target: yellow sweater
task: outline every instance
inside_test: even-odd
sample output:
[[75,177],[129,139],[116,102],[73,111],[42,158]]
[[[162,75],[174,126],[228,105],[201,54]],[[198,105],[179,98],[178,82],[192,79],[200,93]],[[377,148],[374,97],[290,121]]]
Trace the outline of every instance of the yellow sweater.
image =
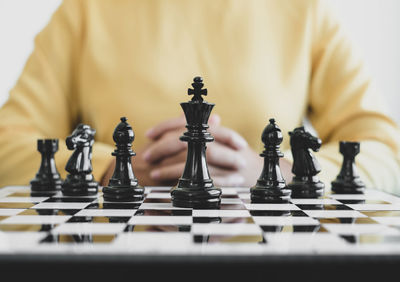
[[153,0],[121,1],[109,0],[67,0],[58,9],[47,26],[35,39],[35,47],[17,83],[10,93],[10,98],[0,111],[0,187],[12,184],[28,184],[38,170],[41,155],[36,151],[37,138],[60,138],[60,149],[56,156],[56,162],[61,175],[65,177],[65,164],[72,153],[65,147],[65,140],[79,121],[88,124],[97,130],[93,154],[93,174],[99,180],[110,162],[113,149],[112,133],[121,116],[127,116],[136,133],[133,149],[137,150],[146,144],[145,130],[162,121],[182,114],[179,102],[190,100],[186,93],[194,76],[202,75],[209,93],[205,100],[216,104],[214,112],[221,116],[223,125],[238,131],[257,152],[261,147],[261,134],[270,117],[274,117],[284,133],[282,148],[286,157],[291,158],[288,132],[301,124],[304,117],[308,117],[324,144],[320,152],[315,154],[322,166],[321,178],[328,186],[339,172],[342,158],[338,151],[338,140],[361,140],[361,152],[357,159],[360,174],[368,185],[391,192],[400,192],[399,145],[399,133],[395,124],[385,114],[380,95],[375,91],[361,61],[328,9],[320,1],[282,0],[271,1],[179,0],[159,1]]

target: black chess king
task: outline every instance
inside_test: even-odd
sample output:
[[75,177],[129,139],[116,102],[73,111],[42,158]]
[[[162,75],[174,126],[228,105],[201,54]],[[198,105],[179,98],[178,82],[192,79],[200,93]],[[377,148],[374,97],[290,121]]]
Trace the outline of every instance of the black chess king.
[[116,148],[112,155],[116,157],[116,163],[113,175],[109,181],[108,185],[102,189],[104,200],[116,202],[125,201],[143,201],[144,189],[138,185],[138,181],[134,174],[131,163],[131,157],[136,155],[131,146],[135,136],[132,127],[127,123],[127,119],[125,117],[121,117],[121,121],[114,130],[113,139],[116,144]]
[[200,77],[195,77],[192,85],[194,89],[188,89],[188,95],[193,95],[192,99],[188,102],[184,102],[180,104],[185,114],[187,125],[186,124],[187,131],[180,138],[181,141],[188,143],[187,157],[185,167],[182,176],[179,180],[177,185],[171,190],[171,197],[173,206],[178,207],[205,209],[215,209],[219,208],[221,200],[221,190],[215,187],[209,173],[206,158],[206,143],[214,141],[212,135],[207,131],[208,125],[208,120],[212,110],[215,105],[207,102],[203,100],[202,95],[207,95],[207,89],[203,89],[203,79]]

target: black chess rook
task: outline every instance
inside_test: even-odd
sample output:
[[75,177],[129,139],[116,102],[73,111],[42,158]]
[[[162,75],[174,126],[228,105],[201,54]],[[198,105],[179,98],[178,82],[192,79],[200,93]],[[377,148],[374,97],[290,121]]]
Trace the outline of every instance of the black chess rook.
[[103,196],[105,201],[118,202],[124,202],[139,201],[143,200],[144,192],[144,188],[138,185],[138,181],[133,172],[131,161],[131,157],[136,155],[131,147],[135,137],[133,129],[127,122],[127,118],[122,117],[120,122],[115,129],[113,135],[113,139],[116,144],[116,148],[112,155],[116,157],[116,165],[112,177],[111,177],[107,186],[103,188]]
[[356,167],[355,160],[356,155],[360,152],[360,142],[349,142],[341,141],[339,144],[339,148],[340,152],[343,156],[343,161],[342,166],[340,172],[335,180],[331,182],[333,192],[339,194],[360,194],[364,193],[365,188],[365,184],[361,179],[359,175]]
[[58,139],[38,139],[37,142],[37,149],[41,155],[41,162],[39,170],[36,175],[35,178],[30,181],[31,187],[31,194],[35,195],[46,194],[54,194],[61,190],[62,180],[58,171],[55,164],[54,154],[58,151]]
[[288,188],[292,190],[291,198],[318,198],[324,195],[324,183],[320,181],[317,175],[321,170],[319,162],[317,160],[311,152],[311,150],[316,152],[321,148],[322,141],[305,130],[304,127],[299,127],[290,132],[289,131],[291,150],[293,157],[293,162],[292,171],[294,175],[292,182],[288,184]]
[[202,95],[207,95],[207,89],[202,89],[204,85],[202,77],[195,77],[192,85],[194,89],[188,89],[188,94],[193,96],[192,101],[180,103],[187,121],[187,131],[180,138],[181,141],[188,143],[187,159],[183,173],[176,186],[171,191],[172,206],[202,209],[215,209],[219,208],[221,200],[221,190],[215,187],[209,173],[206,158],[206,143],[215,140],[208,131],[207,133],[208,124],[208,120],[214,105],[203,100]]
[[262,134],[262,141],[264,145],[264,151],[259,155],[264,158],[264,165],[260,176],[255,185],[250,189],[251,195],[251,201],[254,203],[286,203],[290,201],[291,191],[287,188],[285,180],[282,175],[279,164],[279,159],[283,157],[283,153],[279,149],[283,139],[282,133],[280,129],[276,124],[274,119],[270,119],[270,123],[265,128]]
[[93,196],[97,194],[98,190],[98,184],[95,180],[92,174],[92,165],[91,161],[92,155],[92,147],[94,143],[94,136],[96,131],[89,126],[84,124],[79,124],[69,137],[66,138],[66,144],[68,149],[74,151],[67,163],[65,169],[69,173],[67,176],[62,186],[62,194],[69,196]]

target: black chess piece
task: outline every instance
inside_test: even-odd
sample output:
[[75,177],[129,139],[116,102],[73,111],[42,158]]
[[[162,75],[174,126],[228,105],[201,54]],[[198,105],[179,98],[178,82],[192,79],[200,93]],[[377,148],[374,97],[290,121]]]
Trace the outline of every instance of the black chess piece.
[[355,163],[355,157],[360,151],[360,142],[349,142],[341,141],[339,145],[340,149],[340,152],[343,156],[343,161],[341,169],[339,174],[335,180],[331,182],[333,192],[339,194],[363,194],[365,189],[365,185],[358,174],[357,169]]
[[106,201],[118,202],[122,201],[126,202],[143,200],[144,194],[144,188],[138,185],[138,181],[134,174],[131,163],[131,157],[136,155],[134,151],[131,148],[135,136],[132,127],[127,122],[127,118],[122,117],[120,122],[115,129],[113,135],[113,139],[116,144],[116,150],[111,154],[116,157],[116,163],[113,175],[109,181],[108,186],[103,188],[103,196]]
[[202,89],[204,85],[202,77],[194,77],[193,89],[188,89],[188,95],[194,95],[190,102],[181,103],[187,122],[186,128],[189,130],[180,137],[180,141],[188,142],[188,148],[186,164],[182,176],[179,180],[177,185],[171,190],[171,197],[173,206],[179,207],[196,208],[200,209],[209,208],[219,208],[221,200],[221,190],[215,187],[209,173],[206,158],[206,142],[212,142],[214,139],[207,130],[208,126],[208,120],[214,105],[203,100],[202,95],[207,95],[207,89]]
[[36,175],[35,178],[30,181],[31,187],[31,194],[36,196],[44,194],[42,195],[54,194],[61,190],[62,180],[58,171],[55,164],[54,154],[58,151],[58,139],[38,139],[37,142],[37,149],[41,154],[41,162],[39,170]]
[[319,163],[310,150],[317,152],[321,146],[322,142],[319,138],[313,136],[302,127],[298,127],[291,132],[289,132],[291,149],[293,157],[293,162],[292,171],[294,175],[292,182],[288,184],[288,188],[292,190],[291,198],[317,198],[323,196],[325,185],[319,179],[317,175],[321,170]]
[[67,163],[65,168],[68,174],[62,186],[62,194],[70,196],[76,195],[79,196],[85,196],[96,195],[98,191],[98,184],[95,180],[92,174],[92,166],[91,162],[92,154],[92,148],[94,141],[94,136],[96,131],[89,126],[84,124],[79,124],[69,137],[66,138],[66,144],[68,149],[74,151]]
[[283,140],[283,137],[280,129],[276,124],[274,119],[269,119],[270,123],[265,128],[262,134],[262,141],[264,144],[264,151],[259,155],[264,158],[264,166],[260,176],[255,186],[250,189],[251,195],[251,201],[254,203],[285,203],[289,202],[291,193],[290,189],[287,188],[285,180],[282,175],[279,164],[279,159],[283,157],[283,153],[278,149]]

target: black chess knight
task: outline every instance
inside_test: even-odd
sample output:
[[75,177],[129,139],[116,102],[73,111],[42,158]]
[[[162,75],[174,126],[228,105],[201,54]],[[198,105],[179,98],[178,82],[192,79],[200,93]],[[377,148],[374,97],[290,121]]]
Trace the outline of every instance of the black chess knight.
[[339,145],[340,147],[340,152],[343,156],[343,161],[341,169],[339,174],[335,180],[331,183],[332,187],[332,191],[339,194],[360,194],[364,193],[365,185],[358,174],[357,169],[355,163],[355,157],[360,151],[360,142],[347,142],[341,141]]
[[40,194],[54,194],[61,190],[62,180],[58,171],[55,164],[54,155],[58,150],[58,139],[38,139],[37,142],[37,149],[41,154],[41,162],[39,170],[34,179],[31,180],[31,195]]
[[96,131],[89,126],[84,124],[79,124],[69,137],[66,138],[66,144],[68,149],[74,151],[67,163],[65,169],[69,173],[67,176],[62,186],[62,193],[69,196],[76,195],[85,196],[92,195],[96,195],[98,191],[98,184],[94,179],[92,172],[92,165],[91,161],[92,157],[92,148],[94,141],[94,136]]
[[221,190],[215,187],[209,173],[206,158],[206,142],[212,142],[214,139],[207,130],[208,126],[208,120],[214,105],[203,100],[202,95],[207,95],[207,89],[202,89],[204,85],[202,77],[194,77],[193,89],[188,89],[188,94],[194,97],[188,102],[181,103],[187,122],[186,128],[189,130],[180,137],[180,141],[188,142],[188,148],[186,164],[182,176],[179,180],[177,186],[172,189],[171,196],[173,206],[179,207],[196,208],[202,209],[207,208],[219,208],[221,200]]
[[325,185],[319,179],[317,175],[321,170],[319,163],[310,150],[317,152],[321,146],[322,142],[319,138],[313,136],[302,127],[298,127],[291,132],[289,132],[291,149],[293,157],[293,162],[292,171],[294,175],[292,182],[288,184],[288,188],[292,191],[291,198],[317,198],[323,196]]
[[116,163],[113,175],[109,181],[108,186],[103,188],[103,194],[104,200],[109,201],[121,202],[122,201],[139,201],[143,200],[144,188],[139,186],[131,165],[131,157],[136,155],[131,148],[135,136],[132,127],[127,122],[127,118],[122,117],[120,122],[115,129],[113,135],[113,139],[116,144],[116,148],[112,155],[116,157]]
[[267,125],[262,134],[262,141],[264,144],[264,151],[259,155],[264,158],[264,166],[260,176],[255,186],[250,189],[251,195],[251,201],[255,203],[282,203],[289,202],[291,191],[287,188],[286,183],[282,175],[279,164],[279,159],[283,157],[283,153],[278,149],[283,140],[283,137],[280,129],[276,124],[274,119],[270,119],[270,123]]

